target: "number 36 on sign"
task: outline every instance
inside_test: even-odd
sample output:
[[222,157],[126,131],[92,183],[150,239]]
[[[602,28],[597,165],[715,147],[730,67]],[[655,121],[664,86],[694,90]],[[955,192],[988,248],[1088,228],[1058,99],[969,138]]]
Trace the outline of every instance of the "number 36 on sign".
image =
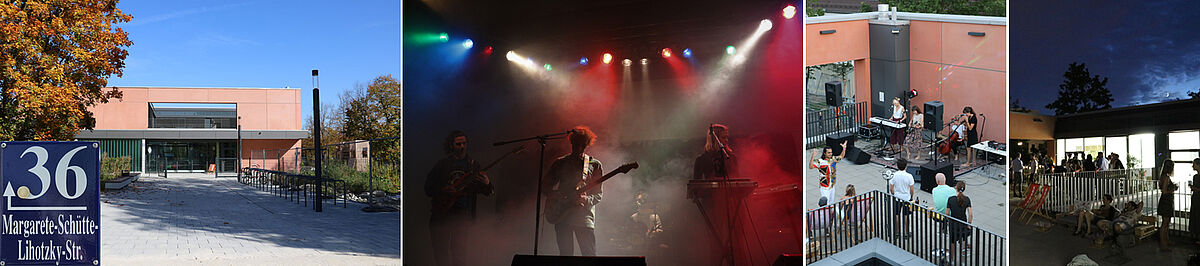
[[98,265],[100,261],[100,211],[99,206],[100,170],[100,145],[95,142],[0,142],[0,184],[3,190],[0,206],[0,265]]

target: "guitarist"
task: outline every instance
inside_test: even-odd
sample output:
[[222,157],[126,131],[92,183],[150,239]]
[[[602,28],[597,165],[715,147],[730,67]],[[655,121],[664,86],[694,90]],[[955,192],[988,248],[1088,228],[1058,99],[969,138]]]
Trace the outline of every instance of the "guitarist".
[[[463,260],[468,257],[466,244],[468,240],[469,230],[475,219],[477,194],[491,195],[493,191],[493,186],[485,172],[480,171],[480,164],[467,154],[467,138],[465,132],[456,130],[450,133],[443,142],[443,147],[448,156],[438,161],[428,174],[424,189],[427,196],[436,199],[453,191],[449,186],[458,178],[469,178],[475,181],[464,192],[463,196],[458,197],[448,210],[433,210],[430,221],[430,225],[432,245],[436,262],[440,265],[467,265]],[[467,176],[467,173],[478,173]]]
[[[570,154],[560,157],[553,162],[545,176],[543,191],[557,191],[569,193],[573,193],[575,189],[585,183],[600,179],[603,175],[602,166],[600,161],[584,153],[587,148],[592,145],[596,138],[595,134],[586,126],[576,126],[568,135],[568,139],[571,144],[572,150]],[[596,206],[602,198],[602,187],[598,185],[589,191],[585,191],[577,197],[572,197],[575,206],[566,217],[554,225],[558,247],[562,256],[572,256],[574,252],[574,244],[576,239],[580,248],[580,253],[584,256],[596,256],[596,242],[594,233]],[[552,194],[547,197],[551,200],[546,204],[559,204],[559,198]]]

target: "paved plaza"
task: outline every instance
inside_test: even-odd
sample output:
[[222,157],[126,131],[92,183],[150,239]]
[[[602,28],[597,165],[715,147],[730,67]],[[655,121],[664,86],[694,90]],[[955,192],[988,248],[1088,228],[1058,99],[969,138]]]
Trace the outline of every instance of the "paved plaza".
[[[1003,181],[996,179],[997,175],[1004,172],[997,166],[992,164],[974,170],[956,177],[958,181],[966,182],[967,188],[965,194],[972,200],[974,216],[973,224],[1001,236],[1006,236],[1006,218],[1007,188]],[[857,193],[863,193],[873,190],[887,192],[887,183],[882,177],[882,173],[886,168],[881,165],[873,163],[858,165],[843,159],[838,165],[835,192],[839,197],[845,193],[846,185],[854,184]],[[810,169],[806,168],[806,177],[804,182],[805,196],[805,209],[810,210],[818,207],[818,201],[820,197],[819,182],[819,172],[815,169]],[[931,193],[920,190],[920,183],[917,182],[915,195],[922,205],[933,206]],[[815,149],[806,150],[804,163],[808,163]]]
[[113,265],[400,265],[400,216],[398,212],[368,213],[360,211],[365,205],[352,202],[344,209],[340,203],[335,206],[327,202],[322,213],[315,212],[310,204],[306,206],[240,183],[233,177],[216,178],[211,175],[193,174],[172,174],[168,177],[144,176],[123,190],[101,193],[101,227],[102,263]]

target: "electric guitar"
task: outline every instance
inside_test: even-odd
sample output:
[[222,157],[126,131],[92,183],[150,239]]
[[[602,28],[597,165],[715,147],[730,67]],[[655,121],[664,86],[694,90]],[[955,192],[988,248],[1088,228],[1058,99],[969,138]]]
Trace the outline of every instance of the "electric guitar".
[[583,207],[578,203],[578,198],[586,192],[598,186],[603,182],[616,175],[628,172],[639,167],[638,162],[633,162],[621,166],[605,175],[599,179],[577,187],[572,191],[562,190],[558,190],[551,192],[545,212],[547,221],[552,224],[557,224],[561,222],[574,211]]
[[460,171],[451,172],[451,178],[448,185],[442,189],[442,193],[434,197],[432,201],[433,212],[444,213],[449,211],[457,200],[464,195],[467,188],[471,186],[480,183],[473,177],[479,173],[486,171],[496,165],[501,161],[511,155],[524,151],[527,148],[524,146],[520,146],[501,156],[480,170],[468,172]]

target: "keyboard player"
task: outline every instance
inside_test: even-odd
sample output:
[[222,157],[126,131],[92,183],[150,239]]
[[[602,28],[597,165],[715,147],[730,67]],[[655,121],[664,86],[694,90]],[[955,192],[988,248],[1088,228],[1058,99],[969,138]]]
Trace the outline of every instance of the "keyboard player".
[[712,124],[707,135],[704,149],[704,153],[697,157],[694,166],[693,179],[719,179],[733,176],[737,176],[737,169],[735,161],[733,158],[733,151],[729,145],[729,130],[727,126],[720,124]]
[[[898,152],[898,148],[903,146],[906,131],[901,129],[889,128],[890,132],[888,139],[888,149],[892,152]],[[907,116],[905,108],[902,104],[899,97],[894,97],[892,101],[893,112],[889,120],[896,123],[903,125]]]

